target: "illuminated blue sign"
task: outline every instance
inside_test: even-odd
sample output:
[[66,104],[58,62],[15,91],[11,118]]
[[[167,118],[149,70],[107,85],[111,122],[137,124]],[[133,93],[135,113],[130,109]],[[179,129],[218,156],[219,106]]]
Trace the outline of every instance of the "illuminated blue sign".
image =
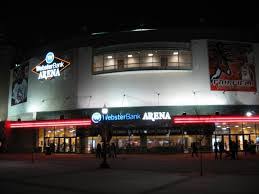
[[120,114],[122,113],[116,114],[109,114],[105,115],[98,113],[100,112],[97,112],[93,113],[91,118],[94,123],[98,123],[103,120],[104,121],[117,121],[142,120],[152,121],[154,122],[158,120],[171,120],[171,117],[169,112],[145,112],[144,114],[134,113],[126,113]]
[[98,112],[97,112],[93,114],[91,118],[94,123],[99,123],[100,122],[102,118],[101,119],[102,115]]
[[102,120],[109,121],[118,121],[135,120],[140,120],[142,119],[140,114],[139,113],[131,114],[133,113],[116,114],[112,114],[102,115],[98,112],[97,112],[93,114],[91,118],[94,123],[98,123]]
[[52,52],[48,52],[45,58],[46,63],[48,63],[49,64],[53,62],[55,57],[54,58],[54,53]]

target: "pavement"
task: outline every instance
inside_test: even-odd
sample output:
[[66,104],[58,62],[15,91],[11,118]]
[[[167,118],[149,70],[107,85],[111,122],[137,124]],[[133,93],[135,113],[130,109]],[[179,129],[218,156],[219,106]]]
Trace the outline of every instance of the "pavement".
[[228,159],[220,160],[214,160],[214,154],[207,153],[202,155],[202,161],[200,157],[193,157],[189,154],[140,154],[118,155],[117,159],[108,158],[108,163],[111,169],[100,169],[99,167],[102,161],[89,154],[53,154],[49,156],[42,154],[0,154],[0,194],[16,193],[23,194],[38,193],[36,194],[46,193],[50,194],[55,193],[69,194],[76,193],[177,193],[258,193],[258,188],[257,184],[259,176],[259,154],[245,156],[241,152],[237,160],[232,160]]

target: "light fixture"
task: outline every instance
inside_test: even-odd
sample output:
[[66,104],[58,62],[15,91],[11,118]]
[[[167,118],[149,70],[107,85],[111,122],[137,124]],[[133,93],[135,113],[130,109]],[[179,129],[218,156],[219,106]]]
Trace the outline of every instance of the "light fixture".
[[249,126],[247,126],[247,128],[252,128]]
[[110,59],[114,58],[111,56],[106,57],[109,59]]
[[247,117],[252,116],[252,112],[248,111],[247,113],[246,111],[246,116],[249,116]]
[[173,54],[174,55],[178,55],[178,51],[174,51]]
[[128,58],[132,58],[133,57],[130,53],[128,56]]
[[104,105],[101,111],[102,111],[102,114],[106,115],[108,113],[108,109],[105,104]]
[[[12,128],[30,128],[47,127],[59,127],[71,125],[72,126],[90,126],[91,124],[91,120],[87,119],[63,119],[61,120],[54,120],[28,121],[7,121],[5,122],[5,126],[7,129]],[[62,129],[59,130],[62,131]]]
[[187,115],[185,116],[174,116],[173,119],[173,123],[178,124],[182,124],[193,123],[191,124],[198,123],[240,123],[244,122],[249,123],[259,122],[259,115],[256,115],[252,117],[242,116],[232,116],[228,115],[228,116],[223,115],[221,116],[203,115]]
[[226,127],[223,127],[222,130],[226,130]]
[[235,127],[239,127],[237,124]]
[[138,29],[134,29],[130,31],[136,32],[149,31],[158,30],[156,29],[152,29],[140,28],[136,28]]
[[151,57],[153,56],[153,53],[149,53],[148,56]]
[[220,128],[222,126],[219,125],[216,127]]

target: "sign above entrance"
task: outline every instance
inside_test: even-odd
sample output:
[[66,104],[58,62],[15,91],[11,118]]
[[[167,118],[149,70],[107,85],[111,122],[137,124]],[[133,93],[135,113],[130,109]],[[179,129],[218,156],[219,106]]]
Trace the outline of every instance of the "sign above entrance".
[[169,112],[145,112],[144,114],[136,113],[126,113],[112,114],[102,115],[102,114],[98,112],[94,112],[96,113],[93,113],[91,118],[94,123],[98,123],[102,121],[121,121],[140,120],[148,120],[152,121],[161,120],[171,120],[171,116],[170,116]]
[[142,120],[153,120],[151,121],[160,120],[171,120],[171,118],[169,112],[145,112]]
[[43,60],[37,65],[32,69],[32,72],[38,74],[38,79],[40,80],[44,79],[47,80],[51,79],[55,77],[59,77],[61,72],[70,65],[70,62],[67,61],[63,59],[56,57],[53,52],[48,52],[44,60]]
[[130,113],[126,113],[112,114],[103,115],[98,112],[94,112],[96,113],[93,113],[91,118],[94,123],[98,123],[102,120],[109,121],[117,121],[134,120],[139,120],[141,119],[141,115],[138,113],[133,113],[135,114]]

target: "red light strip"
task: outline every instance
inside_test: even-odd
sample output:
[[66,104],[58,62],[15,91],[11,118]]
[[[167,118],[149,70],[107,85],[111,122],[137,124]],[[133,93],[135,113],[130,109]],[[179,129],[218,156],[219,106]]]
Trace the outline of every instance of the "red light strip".
[[29,128],[46,127],[52,127],[69,126],[90,126],[91,124],[91,120],[87,119],[76,119],[72,120],[58,120],[34,121],[6,121],[5,126],[7,128]]
[[243,122],[249,123],[252,122],[259,122],[259,117],[258,115],[249,117],[247,116],[209,116],[203,115],[197,116],[193,116],[175,116],[173,119],[173,123],[177,124],[181,124],[190,123],[188,124],[194,123],[192,124],[199,123],[226,123]]

